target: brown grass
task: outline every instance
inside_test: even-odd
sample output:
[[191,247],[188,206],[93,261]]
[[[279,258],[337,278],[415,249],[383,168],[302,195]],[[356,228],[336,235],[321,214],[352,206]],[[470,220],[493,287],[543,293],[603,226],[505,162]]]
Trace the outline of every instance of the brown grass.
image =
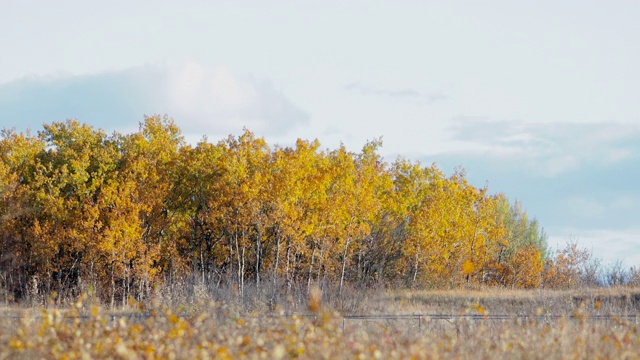
[[637,313],[640,309],[640,288],[603,288],[560,291],[556,290],[508,290],[498,289],[476,290],[424,291],[408,291],[392,292],[386,295],[376,308],[375,311],[388,311],[410,313],[454,313],[478,304],[491,313],[498,314],[530,314],[542,312],[546,314],[565,315],[572,314],[577,307],[586,307],[599,314],[622,314]]
[[[425,316],[420,323],[414,318],[390,319],[344,319],[321,299],[332,298],[317,288],[311,293],[308,303],[286,309],[281,305],[269,313],[267,305],[254,300],[252,309],[239,302],[219,301],[206,292],[182,298],[186,303],[178,304],[177,296],[173,298],[173,307],[168,307],[159,299],[142,304],[132,302],[127,309],[107,310],[85,296],[67,307],[43,309],[4,309],[3,315],[20,313],[21,318],[0,317],[0,359],[30,358],[119,358],[123,359],[294,358],[425,358],[442,359],[459,358],[492,359],[637,358],[640,353],[640,334],[638,325],[633,318],[617,317],[602,319],[594,316],[604,314],[638,314],[637,295],[640,290],[619,288],[576,291],[506,291],[502,290],[393,292],[378,291],[364,294],[357,310],[364,314],[428,314],[558,314],[567,316],[559,319],[540,317],[518,317],[504,320],[457,318],[431,319]],[[311,309],[311,316],[282,316],[286,312],[309,313]]]

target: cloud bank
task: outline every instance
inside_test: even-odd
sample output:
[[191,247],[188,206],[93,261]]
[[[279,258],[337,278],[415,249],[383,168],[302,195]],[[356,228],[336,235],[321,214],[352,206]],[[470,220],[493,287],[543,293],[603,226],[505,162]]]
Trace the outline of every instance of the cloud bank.
[[174,118],[185,133],[208,134],[222,134],[235,133],[246,127],[261,134],[285,133],[290,129],[308,122],[309,115],[296,106],[269,81],[251,76],[242,76],[235,74],[226,66],[207,66],[193,62],[174,66],[146,66],[117,71],[77,76],[62,74],[46,77],[28,77],[0,85],[0,126],[39,129],[43,123],[75,118],[105,129],[129,128],[140,121],[144,114],[167,114]]
[[625,267],[640,265],[640,254],[637,253],[638,240],[640,237],[640,228],[635,227],[618,230],[605,229],[589,230],[571,228],[561,229],[556,236],[550,236],[548,242],[552,250],[561,249],[565,247],[568,242],[577,242],[579,246],[583,247],[591,252],[594,257],[602,260],[605,266],[615,263],[617,261],[622,261]]
[[514,159],[536,171],[538,176],[552,177],[588,166],[605,167],[640,158],[640,126],[632,124],[604,122],[579,124],[566,122],[546,123],[532,123],[509,121],[494,121],[487,119],[461,116],[454,119],[451,128],[451,139],[466,144],[465,149],[472,156],[479,155],[498,158],[507,161]]
[[[490,192],[502,192],[523,202],[532,216],[537,216],[550,233],[559,234],[563,228],[581,229],[590,233],[589,237],[595,239],[601,228],[619,231],[637,226],[637,220],[640,216],[640,199],[636,193],[640,176],[640,126],[627,123],[589,123],[585,124],[565,123],[544,124],[509,121],[493,121],[486,119],[466,117],[458,117],[453,122],[449,133],[451,141],[459,145],[460,149],[422,157],[424,163],[435,162],[447,172],[460,164],[466,169],[469,180],[478,187],[488,184]],[[599,241],[608,242],[608,238],[602,237]]]

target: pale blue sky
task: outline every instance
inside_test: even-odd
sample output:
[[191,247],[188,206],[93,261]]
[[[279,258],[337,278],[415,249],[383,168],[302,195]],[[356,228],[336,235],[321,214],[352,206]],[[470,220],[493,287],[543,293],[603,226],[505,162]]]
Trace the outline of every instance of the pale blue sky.
[[39,129],[43,123],[74,117],[106,130],[132,131],[145,114],[170,114],[193,141],[206,134],[212,141],[247,127],[271,143],[290,144],[297,138],[319,139],[324,147],[336,147],[341,141],[356,152],[368,139],[383,136],[382,154],[391,162],[399,154],[428,164],[436,161],[448,174],[457,165],[463,166],[473,184],[522,200],[529,213],[539,218],[554,244],[574,238],[606,261],[621,259],[628,265],[640,265],[640,72],[640,21],[640,3],[635,1],[323,1],[34,1],[0,0],[0,126]]

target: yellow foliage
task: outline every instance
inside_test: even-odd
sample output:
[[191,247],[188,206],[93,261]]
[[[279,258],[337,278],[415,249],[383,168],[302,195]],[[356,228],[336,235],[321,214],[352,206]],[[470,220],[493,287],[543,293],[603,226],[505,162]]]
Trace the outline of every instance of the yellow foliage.
[[475,264],[470,260],[468,259],[464,261],[462,265],[462,271],[464,275],[468,275],[473,273],[475,270]]
[[[364,285],[402,280],[413,286],[450,286],[464,283],[491,283],[521,287],[538,287],[541,258],[533,249],[510,248],[500,206],[504,206],[504,198],[470,185],[461,168],[448,177],[434,164],[427,166],[401,158],[389,165],[378,153],[382,140],[369,141],[359,152],[351,152],[344,145],[332,150],[321,150],[319,141],[297,140],[294,147],[269,147],[265,140],[248,131],[212,144],[205,138],[195,146],[187,144],[175,122],[166,116],[146,116],[136,133],[108,135],[76,120],[47,124],[37,136],[4,132],[0,141],[0,230],[4,237],[3,254],[14,260],[6,270],[7,278],[16,279],[15,294],[65,294],[81,285],[113,305],[126,305],[129,298],[145,300],[162,280],[191,275],[224,274],[242,297],[245,280],[259,284],[263,278],[284,279],[288,286],[326,280],[340,284],[340,289],[350,282]],[[547,273],[573,279],[572,254],[562,253]],[[310,308],[316,308],[315,298],[310,298]]]

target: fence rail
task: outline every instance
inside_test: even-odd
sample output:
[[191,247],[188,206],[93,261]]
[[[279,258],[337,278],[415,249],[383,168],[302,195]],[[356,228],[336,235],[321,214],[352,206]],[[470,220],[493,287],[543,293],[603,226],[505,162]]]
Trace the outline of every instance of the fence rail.
[[[422,331],[423,321],[442,320],[451,323],[460,319],[477,321],[494,320],[499,320],[503,321],[510,320],[529,320],[544,321],[564,319],[576,320],[599,321],[625,320],[635,322],[637,325],[640,314],[613,314],[579,315],[572,314],[564,315],[557,314],[537,315],[507,314],[388,314],[360,315],[356,314],[352,315],[337,316],[332,319],[337,320],[342,320],[342,329],[344,330],[347,321],[358,320],[366,321],[371,320],[406,320],[417,321],[418,325],[418,330]],[[286,314],[282,315],[273,315],[270,317],[291,317],[295,316],[315,318],[318,315],[310,314]]]
[[[331,317],[331,319],[347,321],[356,320],[413,320],[417,321],[428,320],[443,320],[447,321],[462,320],[472,320],[476,321],[491,320],[557,320],[561,319],[580,320],[591,320],[595,321],[602,320],[628,320],[637,322],[640,318],[640,314],[598,314],[594,315],[558,314],[535,315],[513,314],[446,314],[417,313],[415,314],[361,314],[339,315]],[[145,320],[157,315],[153,315],[149,313],[121,313],[117,314],[110,314],[105,317],[115,320],[122,318],[133,320]],[[263,318],[288,318],[293,317],[318,318],[318,314],[296,313],[288,313],[286,314],[268,314],[263,316]],[[91,315],[78,314],[80,315],[62,315],[66,319],[92,319]],[[0,315],[0,319],[17,320],[25,318],[25,315]],[[42,318],[42,315],[29,316],[27,317],[34,319]],[[191,315],[185,314],[180,314],[179,317],[183,318],[187,318]]]
[[381,314],[377,315],[345,315],[337,318],[343,318],[349,320],[387,320],[416,319],[420,318],[432,320],[453,320],[457,319],[480,320],[504,320],[519,319],[526,320],[530,319],[539,320],[546,320],[566,318],[571,319],[611,320],[616,319],[631,319],[636,320],[640,318],[640,314],[620,314],[586,315],[577,315],[573,314],[563,315],[558,314],[536,315],[506,314]]

